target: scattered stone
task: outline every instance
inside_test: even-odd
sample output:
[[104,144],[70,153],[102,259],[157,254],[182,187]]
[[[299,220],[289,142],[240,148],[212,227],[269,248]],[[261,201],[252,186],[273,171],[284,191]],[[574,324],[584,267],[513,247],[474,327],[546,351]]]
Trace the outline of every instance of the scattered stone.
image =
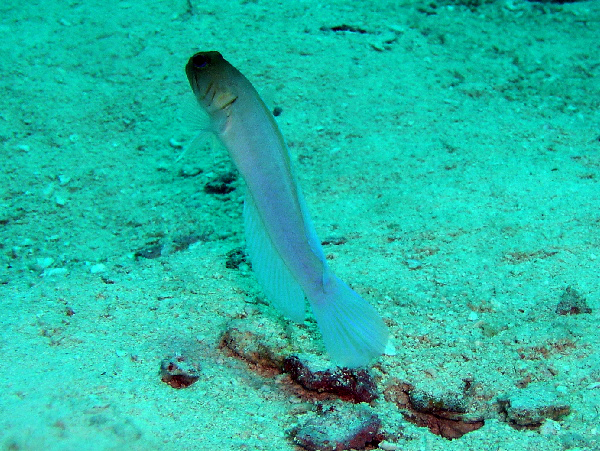
[[48,277],[65,276],[68,272],[67,268],[59,267],[55,267],[57,268],[47,268],[42,272],[41,276],[44,277]]
[[161,242],[155,241],[150,243],[146,246],[135,251],[134,253],[134,257],[137,261],[141,258],[154,259],[187,249],[193,244],[197,242],[206,242],[211,241],[213,232],[209,230],[204,230],[206,231],[179,236],[171,240],[165,240]]
[[187,164],[183,165],[179,172],[180,176],[184,177],[185,178],[194,177],[202,173],[203,171],[201,167],[197,165],[190,164]]
[[228,172],[216,177],[204,185],[204,191],[209,194],[227,194],[235,190],[234,182],[237,180],[237,173],[233,172]]
[[479,415],[468,415],[469,409],[469,403],[466,398],[471,382],[466,383],[464,390],[459,393],[451,391],[434,395],[423,390],[417,390],[410,384],[396,380],[384,390],[385,400],[396,403],[406,420],[421,427],[428,427],[432,433],[448,439],[460,438],[465,434],[481,428],[484,424],[483,418]]
[[55,260],[51,257],[44,257],[42,258],[37,258],[36,261],[37,266],[36,264],[38,270],[43,270],[50,267],[54,262]]
[[330,393],[345,401],[356,403],[374,401],[378,396],[376,385],[369,371],[365,369],[336,368],[332,369],[326,367],[331,364],[326,364],[315,356],[300,355],[293,355],[286,358],[283,364],[283,370],[290,375],[291,379],[307,390],[319,393]]
[[381,449],[385,451],[398,451],[402,449],[400,444],[395,443],[386,441],[383,441],[379,443],[379,449]]
[[179,236],[173,239],[172,246],[174,252],[176,252],[188,249],[192,245],[198,242],[207,242],[212,240],[213,231],[207,229],[199,233],[195,233]]
[[161,362],[160,374],[161,380],[176,389],[185,388],[196,382],[200,376],[200,365],[197,363],[191,362],[183,356],[174,356],[176,357],[165,359]]
[[410,259],[406,259],[405,262],[406,266],[411,270],[413,270],[420,269],[422,266],[422,262],[416,259],[408,258]]
[[592,313],[591,308],[587,304],[586,299],[582,296],[574,289],[568,286],[561,295],[559,304],[557,306],[556,313],[560,315],[570,315],[586,313]]
[[99,263],[92,265],[90,268],[90,273],[93,274],[97,274],[105,272],[107,268],[105,267],[107,266],[101,263]]
[[156,165],[156,171],[161,172],[169,172],[169,171],[171,167],[171,163],[170,162],[162,161],[158,161]]
[[63,195],[59,194],[55,196],[55,204],[58,206],[63,207],[66,205],[67,201],[66,197]]
[[247,260],[247,256],[243,247],[239,247],[230,251],[226,254],[227,258],[225,264],[227,268],[232,269],[239,269],[241,264],[245,263],[248,264]]
[[235,356],[255,366],[255,370],[268,374],[281,373],[283,369],[285,356],[289,354],[289,340],[282,330],[281,325],[272,321],[267,316],[255,319],[247,318],[243,320],[233,320],[228,326],[221,340],[221,347],[227,349]]
[[549,419],[546,419],[540,427],[540,435],[545,436],[551,436],[556,435],[561,431],[561,427],[560,423]]
[[173,137],[169,139],[169,144],[172,148],[177,149],[183,149],[183,143],[175,138]]
[[151,244],[134,252],[134,256],[137,261],[140,258],[153,259],[158,258],[162,255],[163,245],[161,244]]
[[365,34],[369,33],[365,28],[359,25],[353,25],[342,24],[334,26],[323,26],[319,29],[322,31],[332,31],[337,33],[342,32],[348,32],[352,33]]
[[391,45],[395,43],[398,39],[398,35],[393,31],[389,31],[375,37],[375,39],[371,40],[370,44],[373,49],[377,51],[382,52],[386,50],[391,50],[392,46]]
[[58,179],[60,186],[64,186],[68,184],[71,180],[71,177],[67,176],[68,175],[60,174],[62,175],[58,175]]
[[310,417],[302,422],[292,430],[291,434],[296,444],[309,451],[364,450],[367,446],[376,447],[384,438],[379,432],[381,421],[367,406],[347,405],[336,405],[324,412]]
[[552,387],[540,384],[536,385],[530,384],[528,387],[507,396],[499,398],[498,402],[502,412],[506,417],[506,421],[514,427],[518,429],[526,428],[535,429],[539,428],[544,422],[547,419],[558,421],[570,413],[570,406],[564,401],[560,400],[558,393],[555,392]]
[[590,450],[597,449],[597,441],[594,436],[590,435],[586,437],[583,435],[576,432],[571,432],[567,430],[563,430],[558,437],[562,445],[562,449],[567,450],[577,451]]
[[328,237],[323,240],[322,240],[321,244],[324,246],[333,245],[337,245],[335,246],[346,244],[348,240],[344,237],[342,236],[338,236],[340,237]]
[[7,205],[4,205],[0,204],[0,225],[6,225],[12,218],[12,217],[8,210]]

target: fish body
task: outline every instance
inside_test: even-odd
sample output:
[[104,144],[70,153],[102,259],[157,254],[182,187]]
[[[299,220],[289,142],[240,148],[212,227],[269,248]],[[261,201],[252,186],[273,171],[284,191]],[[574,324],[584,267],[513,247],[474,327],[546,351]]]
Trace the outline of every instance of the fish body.
[[285,315],[297,322],[303,321],[305,314],[305,297],[308,299],[323,337],[326,350],[335,363],[348,367],[362,366],[382,353],[388,340],[388,331],[381,318],[373,308],[330,270],[319,240],[311,221],[291,164],[289,152],[275,119],[250,82],[217,52],[200,52],[191,57],[186,67],[187,76],[198,103],[209,115],[212,129],[224,145],[247,185],[244,212],[246,242],[253,269],[262,288],[270,302]]

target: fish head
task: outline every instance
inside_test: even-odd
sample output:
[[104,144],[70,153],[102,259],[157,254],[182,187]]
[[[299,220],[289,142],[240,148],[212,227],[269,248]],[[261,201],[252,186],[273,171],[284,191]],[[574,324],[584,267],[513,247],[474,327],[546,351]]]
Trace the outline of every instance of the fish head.
[[188,80],[198,102],[213,119],[218,119],[224,114],[228,116],[228,111],[238,98],[238,89],[235,82],[236,74],[231,71],[237,72],[222,56],[218,51],[209,51],[207,52],[199,52],[193,55],[189,60],[185,68]]

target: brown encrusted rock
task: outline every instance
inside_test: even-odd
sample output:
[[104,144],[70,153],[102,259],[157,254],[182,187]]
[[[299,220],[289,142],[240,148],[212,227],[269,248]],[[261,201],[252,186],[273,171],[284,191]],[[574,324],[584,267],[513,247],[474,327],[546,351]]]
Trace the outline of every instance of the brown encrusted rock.
[[292,430],[291,434],[296,444],[310,451],[325,451],[362,450],[368,445],[375,446],[385,438],[379,433],[381,421],[367,406],[347,405],[334,406],[320,414],[311,416],[300,423]]
[[280,325],[272,322],[265,318],[259,320],[247,318],[243,320],[234,320],[230,322],[226,331],[221,338],[221,346],[227,349],[236,356],[255,366],[257,370],[281,372],[283,368],[284,359],[289,353],[289,340],[282,331]]
[[547,419],[558,421],[570,413],[570,407],[565,401],[561,400],[557,392],[550,386],[532,384],[527,387],[512,394],[500,398],[498,402],[509,423],[516,428],[537,428]]
[[468,415],[471,382],[464,382],[464,387],[459,391],[456,386],[453,390],[448,387],[449,391],[434,392],[423,389],[417,389],[411,384],[397,380],[393,380],[384,391],[385,400],[396,403],[406,420],[421,427],[427,427],[433,433],[448,439],[455,439],[480,428],[485,424],[481,415]]
[[161,380],[176,389],[186,388],[196,382],[200,376],[200,363],[192,362],[186,357],[178,355],[171,358],[164,359],[161,363],[160,374]]
[[370,372],[365,369],[350,369],[337,367],[333,369],[322,367],[316,358],[303,355],[293,355],[285,358],[283,365],[283,371],[289,374],[291,379],[307,390],[322,393],[326,392],[337,396],[343,400],[356,403],[372,401],[378,397],[376,385]]
[[559,303],[556,309],[556,313],[560,315],[588,314],[593,312],[588,305],[585,298],[569,285],[561,295]]

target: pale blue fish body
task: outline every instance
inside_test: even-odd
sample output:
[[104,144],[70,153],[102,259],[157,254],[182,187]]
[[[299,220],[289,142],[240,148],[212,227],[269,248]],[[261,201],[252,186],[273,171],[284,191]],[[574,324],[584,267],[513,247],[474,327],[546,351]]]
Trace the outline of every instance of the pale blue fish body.
[[328,265],[319,240],[308,214],[303,197],[293,173],[288,149],[274,118],[250,82],[217,52],[201,52],[191,57],[185,71],[199,103],[209,115],[212,129],[222,142],[245,181],[247,188],[244,210],[245,233],[248,251],[256,276],[268,299],[285,315],[298,322],[303,321],[305,314],[305,297],[308,299],[323,337],[325,348],[333,361],[343,366],[352,367],[365,365],[384,351],[388,338],[387,328],[375,309],[332,273]]

